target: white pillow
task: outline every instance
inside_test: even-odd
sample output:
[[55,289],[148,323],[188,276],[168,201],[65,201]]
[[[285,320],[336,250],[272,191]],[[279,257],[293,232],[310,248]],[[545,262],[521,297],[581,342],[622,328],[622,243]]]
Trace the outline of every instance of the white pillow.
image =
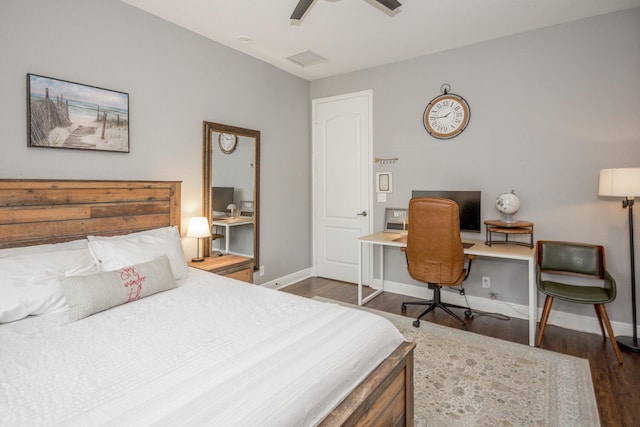
[[97,236],[89,236],[89,249],[93,257],[100,267],[100,271],[110,271],[152,260],[164,254],[168,256],[175,279],[180,279],[187,276],[188,268],[177,228],[172,226],[118,236],[107,237]]
[[38,315],[67,309],[66,300],[58,279],[62,276],[67,276],[85,274],[98,271],[97,266],[89,253],[87,240],[77,240],[71,242],[5,249],[0,250],[0,323],[15,321],[31,315]]
[[159,292],[171,289],[176,287],[176,282],[171,270],[170,263],[166,255],[162,256],[151,261],[123,268],[119,270],[106,272],[83,276],[67,277],[61,279],[63,289],[70,307],[69,316],[72,321],[78,320],[113,307],[140,299]]

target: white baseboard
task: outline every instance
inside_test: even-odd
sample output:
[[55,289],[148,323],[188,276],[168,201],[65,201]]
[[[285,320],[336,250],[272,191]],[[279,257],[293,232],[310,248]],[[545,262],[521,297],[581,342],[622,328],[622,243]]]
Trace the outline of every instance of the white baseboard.
[[[467,295],[470,307],[474,310],[505,315],[513,318],[528,319],[528,306],[509,302],[503,300]],[[548,324],[583,332],[601,334],[600,327],[594,311],[594,317],[563,312],[558,310],[552,310],[549,319]],[[387,281],[385,283],[385,291],[417,298],[429,299],[432,295],[432,291],[423,286]],[[313,269],[308,268],[259,285],[275,289],[282,289],[292,284],[308,278],[313,277]],[[615,336],[633,336],[633,329],[630,323],[611,321]],[[442,301],[459,305],[466,305],[464,297],[457,292],[445,290],[442,294]],[[380,279],[374,279],[373,284],[377,290],[381,287]],[[537,315],[539,320],[543,308],[539,306]],[[354,292],[358,291],[354,287]]]
[[[492,313],[499,313],[513,318],[528,319],[528,305],[517,304],[502,300],[467,295],[470,307],[475,310]],[[552,310],[549,319],[548,324],[573,330],[601,335],[600,327],[595,312],[593,317],[563,312],[558,310]],[[418,298],[429,299],[432,295],[433,291],[423,286],[387,281],[385,283],[385,291]],[[630,336],[634,333],[630,323],[611,321],[615,336]],[[454,291],[443,291],[442,300],[449,303],[466,306],[464,296]],[[373,283],[376,289],[382,288],[380,280],[376,279]],[[539,320],[543,308],[539,306],[537,315]]]
[[312,277],[312,272],[311,267],[279,278],[268,282],[262,283],[259,285],[266,287],[274,289],[281,289],[292,284],[308,278]]

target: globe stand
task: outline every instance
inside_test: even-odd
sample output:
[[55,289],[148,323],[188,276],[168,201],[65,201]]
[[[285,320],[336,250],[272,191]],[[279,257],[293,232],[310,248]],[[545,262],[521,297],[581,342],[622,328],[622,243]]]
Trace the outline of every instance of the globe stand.
[[513,217],[513,215],[503,213],[501,216],[501,221],[504,223],[513,223],[518,221]]
[[[509,222],[501,220],[488,220],[484,222],[486,227],[486,239],[485,244],[491,246],[495,244],[510,244],[526,246],[533,249],[534,236],[533,238],[533,223],[526,221],[517,221]],[[510,236],[525,236],[529,235],[529,242],[510,240]],[[494,240],[494,234],[504,235],[504,240]]]

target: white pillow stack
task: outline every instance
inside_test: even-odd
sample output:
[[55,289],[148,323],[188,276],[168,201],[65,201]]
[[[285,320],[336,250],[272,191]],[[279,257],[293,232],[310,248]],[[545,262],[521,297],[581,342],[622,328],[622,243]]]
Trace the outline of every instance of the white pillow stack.
[[15,321],[31,315],[37,315],[66,310],[67,306],[66,300],[60,284],[60,277],[73,276],[97,272],[98,268],[90,254],[87,240],[78,240],[70,242],[0,250],[0,323]]

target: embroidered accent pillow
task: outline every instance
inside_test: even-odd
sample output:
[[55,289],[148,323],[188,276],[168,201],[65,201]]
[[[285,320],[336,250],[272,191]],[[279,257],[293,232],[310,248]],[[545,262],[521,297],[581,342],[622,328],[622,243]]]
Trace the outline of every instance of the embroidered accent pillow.
[[168,257],[165,254],[154,260],[112,271],[82,276],[74,276],[61,278],[61,284],[70,308],[69,316],[71,321],[78,320],[107,309],[176,287],[176,281],[173,275]]

